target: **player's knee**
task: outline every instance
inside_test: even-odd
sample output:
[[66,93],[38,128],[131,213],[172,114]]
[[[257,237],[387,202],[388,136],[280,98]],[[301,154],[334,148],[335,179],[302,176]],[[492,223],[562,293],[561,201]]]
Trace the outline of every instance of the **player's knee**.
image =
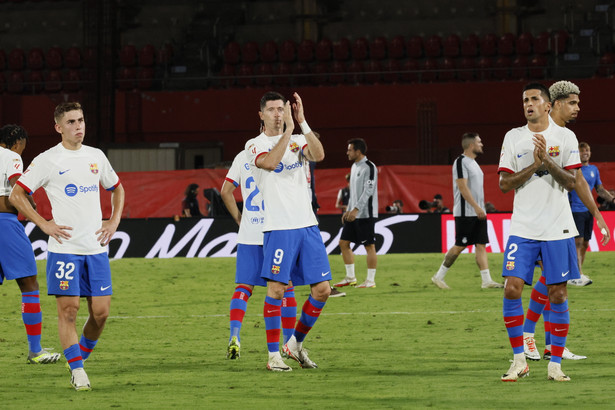
[[311,291],[312,293],[312,297],[317,300],[323,302],[327,300],[331,292],[331,287],[328,281],[324,282],[321,282],[313,286],[312,287]]

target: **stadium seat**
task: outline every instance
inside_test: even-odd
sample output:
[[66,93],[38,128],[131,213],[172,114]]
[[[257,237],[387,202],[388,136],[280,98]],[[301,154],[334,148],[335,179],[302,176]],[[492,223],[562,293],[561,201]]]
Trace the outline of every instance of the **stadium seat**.
[[119,60],[120,66],[125,67],[135,67],[137,64],[137,51],[135,46],[131,44],[127,44],[122,47],[119,54]]
[[364,67],[365,74],[364,75],[364,83],[370,85],[377,84],[381,82],[382,72],[383,70],[380,61],[374,59],[370,59]]
[[277,61],[278,57],[278,51],[277,44],[274,40],[269,40],[264,42],[261,48],[261,61],[265,63],[273,63]]
[[255,74],[256,76],[255,81],[257,86],[270,86],[273,82],[272,76],[273,74],[273,66],[269,63],[261,63],[256,66]]
[[515,50],[515,41],[516,39],[514,34],[510,33],[506,33],[501,36],[498,42],[498,54],[501,56],[510,56],[514,54]]
[[19,94],[23,92],[24,88],[24,75],[22,71],[14,71],[10,73],[10,74],[7,80],[7,91],[12,94]]
[[292,40],[285,40],[280,47],[279,58],[280,62],[285,63],[293,63],[296,59],[297,47],[296,43]]
[[251,87],[254,83],[254,69],[252,64],[242,63],[239,67],[236,74],[237,76],[237,85],[244,87]]
[[527,32],[523,32],[525,33],[520,34],[517,39],[515,44],[515,48],[516,54],[521,55],[530,55],[532,52],[532,50],[534,39],[531,33]]
[[354,40],[351,47],[351,51],[352,59],[356,61],[363,61],[368,58],[369,48],[369,43],[363,36]]
[[424,46],[425,56],[429,58],[439,58],[442,54],[442,41],[440,36],[436,35],[433,35],[425,41]]
[[25,54],[22,48],[15,48],[9,53],[8,60],[8,69],[13,71],[17,71],[25,69]]
[[145,44],[139,51],[138,58],[139,66],[144,67],[154,67],[156,60],[156,50],[154,46],[150,44]]
[[402,70],[400,77],[403,82],[410,83],[419,82],[419,64],[417,60],[412,59],[408,59],[403,63]]
[[315,49],[315,53],[316,61],[323,62],[327,62],[331,61],[332,55],[332,41],[327,38],[322,38],[316,45]]
[[435,81],[438,77],[437,68],[438,70],[438,64],[436,58],[426,58],[423,62],[420,67],[421,71],[421,82],[431,82]]
[[220,85],[223,87],[228,88],[233,86],[235,82],[235,66],[231,64],[224,64],[219,74],[220,77],[226,77],[220,79]]
[[300,43],[297,50],[297,60],[302,63],[311,63],[314,59],[315,49],[315,45],[313,41],[308,39],[303,39]]
[[460,44],[461,42],[459,37],[455,34],[450,34],[444,39],[442,47],[444,56],[454,58],[459,56],[460,52]]
[[93,47],[88,47],[84,49],[83,54],[83,66],[86,68],[94,68],[97,66],[98,58],[97,49]]
[[356,85],[363,84],[364,80],[364,67],[362,62],[352,60],[348,65],[346,69],[346,74],[345,81],[346,83]]
[[567,48],[569,36],[567,31],[563,29],[553,32],[553,39],[552,48],[556,55],[564,54]]
[[2,71],[6,69],[7,61],[6,53],[5,52],[3,49],[0,49],[0,71]]
[[76,69],[81,68],[82,63],[81,58],[81,52],[79,48],[73,46],[67,49],[65,56],[65,63],[67,68],[72,69]]
[[230,41],[225,47],[223,53],[223,60],[225,64],[233,65],[238,64],[241,60],[241,46],[236,41]]
[[58,70],[51,70],[46,73],[44,81],[44,89],[46,93],[54,93],[62,91],[62,73]]
[[528,72],[529,60],[527,56],[518,56],[512,61],[511,76],[512,80],[523,80],[528,78]]
[[333,43],[333,59],[336,61],[347,61],[350,56],[350,41],[346,38],[342,37]]
[[242,45],[242,62],[248,64],[253,64],[259,62],[259,47],[257,41],[248,41]]
[[157,64],[163,66],[167,66],[171,64],[174,56],[174,50],[173,46],[169,43],[164,43],[158,51],[157,56]]
[[44,88],[44,77],[42,71],[38,70],[33,70],[26,73],[24,86],[25,85],[24,91],[27,92],[37,94],[42,92]]
[[45,65],[47,69],[54,70],[58,70],[62,68],[63,64],[63,53],[61,47],[53,47],[46,51],[45,60]]
[[319,61],[312,67],[311,72],[312,73],[311,80],[312,84],[317,86],[324,85],[328,84],[329,80],[329,73],[330,71],[328,63],[323,61]]
[[345,81],[345,77],[346,69],[344,63],[341,61],[333,61],[331,65],[331,73],[329,77],[329,82],[334,85],[341,84]]
[[400,61],[396,59],[389,59],[385,60],[383,68],[384,72],[382,76],[383,82],[388,83],[397,83],[400,78],[400,72],[402,68]]
[[615,72],[615,54],[611,52],[608,52],[603,55],[600,58],[598,66],[596,73],[599,77],[608,77],[612,76]]
[[547,72],[548,63],[547,58],[543,55],[534,55],[529,62],[529,68],[528,73],[530,78],[535,79],[544,79],[547,75],[546,70]]
[[152,90],[154,83],[154,69],[151,67],[142,67],[137,71],[137,76],[136,85],[139,90]]
[[476,71],[477,79],[482,80],[490,80],[492,77],[493,60],[489,57],[480,57],[477,62],[476,67]]
[[479,44],[480,52],[480,56],[485,57],[492,57],[497,54],[498,38],[495,34],[489,33],[480,39]]
[[457,76],[460,80],[465,81],[473,81],[475,78],[475,59],[471,57],[462,57],[459,62],[457,69]]
[[474,34],[470,34],[462,40],[461,45],[461,56],[466,57],[476,57],[478,54],[479,37]]
[[404,58],[405,54],[405,41],[403,36],[399,35],[392,38],[390,42],[388,48],[388,54],[389,58],[394,59],[400,59]]
[[551,53],[550,38],[551,38],[550,33],[545,31],[541,32],[536,38],[535,36],[533,46],[534,53],[539,54],[545,55]]
[[439,60],[437,65],[438,71],[438,81],[452,81],[456,79],[456,66],[454,58],[449,57],[444,57],[443,59]]
[[422,37],[418,36],[412,36],[408,41],[406,47],[407,54],[409,58],[417,59],[423,57],[423,41]]
[[511,78],[511,72],[510,72],[512,65],[512,61],[510,57],[506,56],[501,56],[496,59],[493,70],[492,69],[493,74],[493,78],[499,80],[507,80]]
[[136,72],[135,68],[131,67],[121,67],[119,70],[116,82],[116,86],[118,90],[127,91],[135,89]]
[[[384,60],[387,55],[387,40],[383,37],[377,37],[369,44],[369,55],[372,60]],[[403,48],[403,40],[401,44]]]
[[79,91],[82,87],[82,79],[79,70],[73,69],[69,69],[65,74],[63,78],[64,82],[63,87],[64,90],[70,92],[75,92]]
[[282,62],[274,67],[274,79],[273,77],[274,84],[281,86],[288,86],[291,82],[292,71],[292,67],[290,63],[286,62]]
[[309,73],[310,73],[308,64],[304,62],[299,61],[293,65],[292,71],[294,82],[294,84],[299,85],[306,85],[310,83]]

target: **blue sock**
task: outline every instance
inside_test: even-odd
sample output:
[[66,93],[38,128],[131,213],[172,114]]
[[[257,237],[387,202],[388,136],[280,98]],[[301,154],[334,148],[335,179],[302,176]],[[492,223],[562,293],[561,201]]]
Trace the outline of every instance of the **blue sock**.
[[83,367],[83,362],[80,349],[78,344],[75,344],[64,350],[64,355],[69,365],[71,370],[78,368]]
[[567,300],[562,303],[558,304],[551,303],[551,315],[550,319],[551,325],[551,351],[552,355],[551,360],[556,363],[561,363],[563,353],[569,328],[570,319]]
[[268,350],[270,353],[279,352],[280,348],[279,344],[281,329],[280,331],[281,323],[281,310],[282,300],[275,299],[266,295],[263,312],[266,330],[266,335]]
[[243,321],[247,308],[247,303],[252,293],[246,286],[239,285],[236,288],[230,303],[230,333],[229,342],[235,335],[240,342],[240,333]]
[[304,304],[302,310],[302,312],[294,333],[297,342],[303,342],[307,334],[311,329],[313,327],[326,303],[322,302],[316,300],[310,295]]
[[297,305],[294,290],[294,286],[290,287],[285,291],[281,311],[282,330],[283,340],[284,345],[290,338],[293,335],[296,322],[297,310]]
[[40,306],[39,291],[22,292],[22,317],[25,327],[30,351],[36,353],[42,351],[41,343],[42,319],[42,314]]
[[505,298],[503,300],[503,313],[505,325],[507,330],[510,343],[514,354],[522,353],[524,352],[523,341],[523,322],[524,314],[521,298],[512,300]]
[[99,340],[91,340],[82,335],[79,343],[79,347],[81,352],[82,360],[87,360],[90,355],[93,349],[96,345],[98,341]]

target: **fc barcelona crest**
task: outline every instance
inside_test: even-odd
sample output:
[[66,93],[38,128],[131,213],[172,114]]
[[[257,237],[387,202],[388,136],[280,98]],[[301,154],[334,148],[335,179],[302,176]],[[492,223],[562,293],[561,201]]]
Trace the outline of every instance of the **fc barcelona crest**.
[[560,150],[559,146],[552,146],[548,147],[548,152],[549,156],[554,157],[555,157],[559,156],[560,152]]
[[68,290],[69,288],[69,282],[67,281],[60,281],[60,285],[59,286],[61,290]]
[[90,171],[94,174],[98,174],[99,170],[97,165],[96,163],[92,163],[91,165],[90,163]]
[[513,261],[507,261],[506,264],[506,269],[509,270],[514,270],[515,266],[515,262]]
[[296,142],[292,142],[289,147],[290,150],[294,153],[296,153],[300,149],[298,144]]
[[280,266],[277,265],[273,265],[271,269],[272,274],[279,274],[280,270]]

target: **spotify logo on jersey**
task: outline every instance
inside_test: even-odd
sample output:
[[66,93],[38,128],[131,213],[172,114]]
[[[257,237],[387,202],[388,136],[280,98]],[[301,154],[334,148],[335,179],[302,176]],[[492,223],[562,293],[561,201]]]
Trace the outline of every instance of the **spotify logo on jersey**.
[[76,185],[72,184],[68,184],[65,188],[64,190],[67,196],[72,197],[76,195],[78,191],[78,189]]

